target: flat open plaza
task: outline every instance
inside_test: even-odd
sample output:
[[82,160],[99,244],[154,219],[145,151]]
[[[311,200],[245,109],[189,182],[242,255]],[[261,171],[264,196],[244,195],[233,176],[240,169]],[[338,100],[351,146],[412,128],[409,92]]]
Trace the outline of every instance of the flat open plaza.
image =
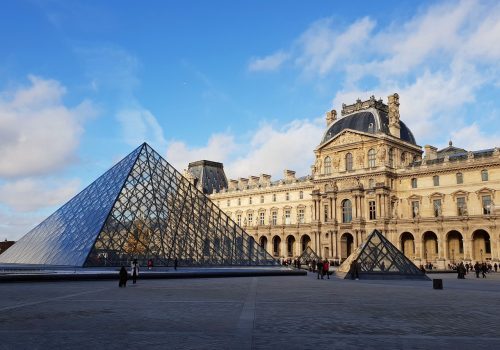
[[356,281],[336,279],[319,280],[311,273],[306,276],[193,279],[139,280],[135,286],[129,282],[126,288],[118,288],[118,281],[43,282],[4,283],[0,284],[0,349],[104,348],[109,349],[137,348],[180,349],[441,349],[495,349],[500,343],[500,273],[489,273],[486,279],[478,279],[469,274],[465,280],[457,280],[455,274],[430,275],[431,278],[443,278],[444,290],[433,290],[431,281]]

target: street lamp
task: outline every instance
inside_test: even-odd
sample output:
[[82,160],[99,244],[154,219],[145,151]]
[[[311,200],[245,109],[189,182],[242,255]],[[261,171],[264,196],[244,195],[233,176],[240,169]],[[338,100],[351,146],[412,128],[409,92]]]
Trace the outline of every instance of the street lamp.
[[452,249],[452,262],[454,265],[454,249]]
[[482,263],[483,261],[483,249],[480,249],[481,261]]

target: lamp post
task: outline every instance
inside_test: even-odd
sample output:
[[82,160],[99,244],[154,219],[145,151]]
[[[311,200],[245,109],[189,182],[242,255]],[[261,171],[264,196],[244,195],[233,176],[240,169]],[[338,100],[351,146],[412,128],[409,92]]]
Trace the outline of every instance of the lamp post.
[[480,249],[481,262],[483,263],[483,249]]
[[452,249],[452,262],[454,265],[454,249]]

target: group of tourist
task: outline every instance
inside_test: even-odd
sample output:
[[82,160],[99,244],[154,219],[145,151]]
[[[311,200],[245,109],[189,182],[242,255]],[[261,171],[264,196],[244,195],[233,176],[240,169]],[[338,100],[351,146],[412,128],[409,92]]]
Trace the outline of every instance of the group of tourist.
[[481,273],[482,278],[486,278],[486,274],[495,271],[497,273],[499,266],[496,262],[494,264],[482,262],[482,263],[477,262],[473,265],[472,263],[465,263],[461,262],[457,265],[449,265],[449,268],[457,271],[457,278],[461,279],[465,279],[465,275],[469,273],[469,271],[474,271],[477,279]]
[[318,259],[318,261],[313,260],[312,264],[315,268],[312,270],[317,272],[317,279],[324,279],[325,274],[329,280],[330,279],[329,277],[331,273],[329,270],[330,270],[330,265],[329,261],[325,259],[325,260]]
[[[131,269],[130,273],[132,277],[133,283],[134,284],[136,284],[138,275],[139,275],[139,267],[138,260],[134,258],[131,264]],[[122,266],[119,273],[119,287],[126,287],[126,286],[128,279],[128,273],[125,267],[126,266]]]

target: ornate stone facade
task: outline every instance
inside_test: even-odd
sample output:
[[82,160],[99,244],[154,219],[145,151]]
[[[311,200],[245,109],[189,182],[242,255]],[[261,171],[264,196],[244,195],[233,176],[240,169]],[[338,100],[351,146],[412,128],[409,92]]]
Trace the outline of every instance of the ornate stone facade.
[[338,119],[333,111],[327,113],[328,128],[320,145],[314,150],[315,162],[308,176],[296,178],[294,172],[285,171],[284,180],[274,181],[267,175],[253,176],[249,179],[230,180],[228,188],[210,195],[213,200],[275,257],[297,257],[309,245],[318,255],[334,260],[343,260],[376,228],[418,265],[430,262],[441,268],[459,261],[500,261],[500,209],[495,206],[497,192],[500,188],[500,150],[496,148],[479,151],[468,151],[451,146],[439,151],[433,146],[425,146],[425,156],[414,140],[413,135],[399,119],[399,95],[389,95],[389,106],[373,97],[366,101],[358,100],[354,105],[343,105],[342,118]]

